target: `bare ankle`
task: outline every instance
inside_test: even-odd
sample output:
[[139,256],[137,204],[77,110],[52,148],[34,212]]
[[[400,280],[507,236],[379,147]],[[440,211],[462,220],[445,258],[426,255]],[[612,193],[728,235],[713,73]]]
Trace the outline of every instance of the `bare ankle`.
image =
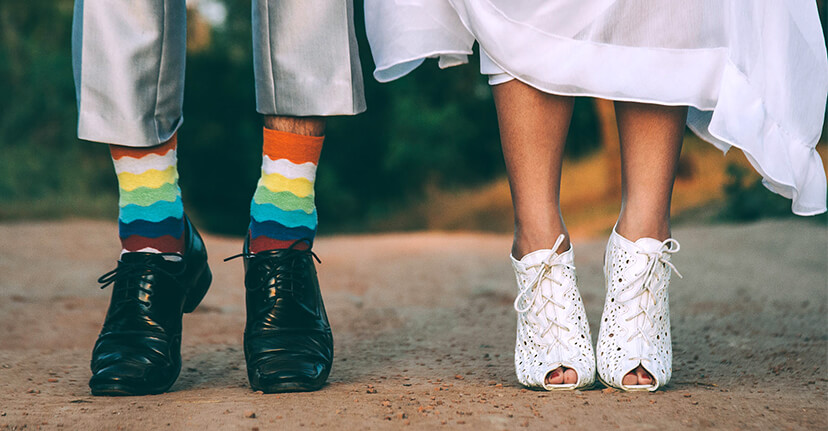
[[511,253],[514,258],[519,260],[527,254],[538,250],[551,249],[555,244],[560,235],[564,235],[564,239],[561,243],[556,251],[558,253],[562,253],[566,251],[570,248],[570,240],[568,232],[564,229],[556,231],[551,230],[543,232],[530,233],[523,229],[516,229]]
[[665,218],[649,217],[639,217],[621,214],[618,220],[615,229],[618,234],[627,239],[635,241],[641,238],[652,238],[660,240],[665,240],[671,237],[671,229],[669,217]]

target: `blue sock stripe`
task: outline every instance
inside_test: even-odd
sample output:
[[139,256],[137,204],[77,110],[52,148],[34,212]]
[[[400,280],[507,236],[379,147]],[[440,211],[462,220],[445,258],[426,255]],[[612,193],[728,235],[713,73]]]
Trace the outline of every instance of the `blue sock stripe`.
[[126,238],[133,235],[137,235],[149,238],[158,238],[167,235],[180,239],[183,234],[184,224],[182,218],[169,217],[159,222],[152,222],[143,220],[139,220],[129,223],[124,223],[119,220],[119,234],[121,238]]
[[317,214],[315,210],[309,214],[301,210],[285,211],[274,205],[270,204],[256,204],[255,202],[251,204],[251,218],[258,222],[273,221],[290,228],[303,226],[313,230],[317,224]]
[[148,206],[142,206],[134,204],[130,204],[120,208],[119,220],[127,224],[131,223],[137,220],[141,220],[153,222],[159,222],[170,217],[182,219],[184,214],[182,201],[180,195],[174,202],[164,201],[158,201]]
[[272,239],[285,240],[296,240],[304,238],[314,239],[316,231],[303,226],[295,227],[287,227],[277,222],[269,221],[258,222],[254,220],[250,224],[250,235],[251,239],[261,236],[265,236]]

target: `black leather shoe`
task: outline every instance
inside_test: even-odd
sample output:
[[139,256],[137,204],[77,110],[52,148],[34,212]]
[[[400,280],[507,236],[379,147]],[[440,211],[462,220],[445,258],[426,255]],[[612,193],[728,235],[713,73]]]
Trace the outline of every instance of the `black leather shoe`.
[[251,254],[246,243],[244,249],[245,276],[247,320],[244,336],[244,348],[249,380],[252,388],[266,393],[308,391],[317,390],[323,386],[330,372],[333,355],[333,338],[322,299],[313,260],[317,256],[310,250],[301,250],[294,248],[304,242],[310,244],[309,240],[299,240],[289,249],[268,251]]
[[103,288],[113,283],[112,297],[103,327],[93,350],[91,365],[93,375],[89,383],[93,395],[142,395],[166,392],[178,377],[181,366],[180,346],[181,342],[182,314],[192,312],[201,301],[210,285],[212,278],[203,241],[189,220],[185,218],[185,249],[182,260],[170,261],[163,257],[178,254],[130,252],[122,255],[116,268],[98,279]]

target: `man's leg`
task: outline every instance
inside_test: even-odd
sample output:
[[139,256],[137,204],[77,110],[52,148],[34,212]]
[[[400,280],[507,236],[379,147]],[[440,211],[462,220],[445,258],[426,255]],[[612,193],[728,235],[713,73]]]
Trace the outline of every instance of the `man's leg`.
[[82,139],[109,144],[120,186],[119,225],[123,251],[181,252],[183,248],[183,209],[178,182],[175,132],[182,122],[182,111],[186,32],[186,9],[184,0],[124,1],[76,0],[73,39],[73,60],[79,116],[78,135]]
[[181,313],[193,310],[208,288],[211,278],[202,241],[184,215],[178,182],[175,132],[182,122],[183,81],[184,77],[186,12],[184,0],[76,0],[73,36],[73,63],[79,113],[78,135],[82,139],[109,144],[119,184],[119,229],[123,251],[117,268],[98,279],[105,287],[113,283],[113,293],[106,319],[93,351],[91,389],[95,395],[134,395],[163,392],[173,384],[180,370]]
[[268,392],[315,390],[323,386],[330,371],[333,355],[333,340],[319,288],[311,250],[316,230],[316,215],[313,186],[325,127],[324,116],[355,114],[364,110],[362,80],[353,25],[352,1],[334,2],[327,0],[255,0],[253,9],[254,51],[257,103],[257,110],[265,116],[262,175],[251,205],[251,225],[245,248],[247,320],[244,341],[249,380],[253,389]]

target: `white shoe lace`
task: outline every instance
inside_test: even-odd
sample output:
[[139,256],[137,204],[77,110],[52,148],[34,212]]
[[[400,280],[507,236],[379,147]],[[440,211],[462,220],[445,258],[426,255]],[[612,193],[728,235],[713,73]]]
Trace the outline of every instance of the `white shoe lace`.
[[[555,327],[571,332],[569,328],[559,323],[554,317],[550,318],[549,316],[555,316],[554,310],[550,313],[545,312],[548,305],[564,309],[566,306],[556,301],[550,296],[544,295],[539,284],[545,279],[560,287],[564,285],[551,277],[553,267],[561,267],[575,270],[575,266],[560,261],[561,255],[556,252],[549,256],[546,260],[526,268],[540,268],[535,277],[528,283],[520,283],[519,292],[513,305],[515,310],[521,314],[527,313],[541,300],[540,306],[536,307],[534,313],[543,322],[539,325],[541,329],[540,334],[541,340],[549,333],[557,344],[566,348],[566,344],[553,332],[549,332]],[[565,238],[562,233],[557,239],[552,249],[556,251]],[[549,352],[554,345],[553,343],[546,346]],[[521,306],[522,302],[526,306]]]
[[[621,293],[618,298],[619,302],[626,304],[632,301],[636,303],[638,310],[634,315],[627,317],[625,321],[630,321],[643,315],[649,323],[651,328],[655,326],[655,313],[659,311],[656,299],[656,293],[665,287],[664,278],[654,287],[656,265],[661,263],[667,266],[679,277],[683,278],[675,266],[668,260],[669,256],[680,251],[680,244],[674,239],[670,238],[662,242],[658,251],[650,252],[639,250],[635,252],[648,257],[647,264],[643,271],[634,275],[630,281],[620,287]],[[654,345],[653,341],[647,333],[643,330],[641,325],[635,325],[635,332],[626,340],[630,343],[635,337],[640,337],[649,345]],[[642,305],[642,300],[634,301],[644,294],[648,294],[651,301],[647,301],[646,307]],[[623,290],[635,284],[639,285],[636,289],[627,292]],[[630,358],[642,360],[646,358]]]

